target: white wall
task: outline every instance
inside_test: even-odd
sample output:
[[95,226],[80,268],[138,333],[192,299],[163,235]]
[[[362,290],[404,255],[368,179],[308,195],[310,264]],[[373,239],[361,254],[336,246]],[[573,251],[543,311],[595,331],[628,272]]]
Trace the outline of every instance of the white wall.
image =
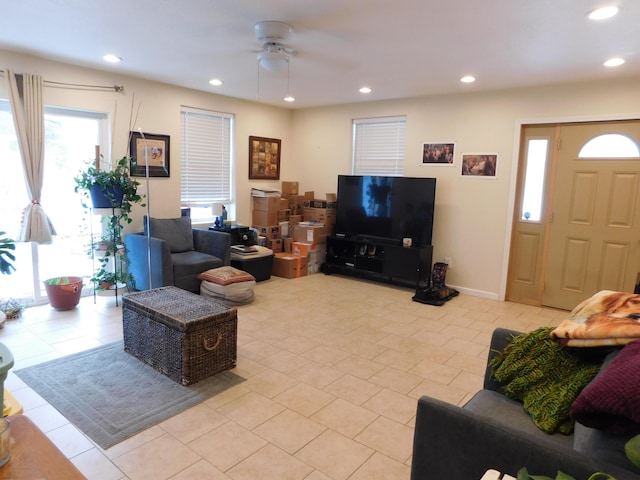
[[[453,261],[446,282],[468,293],[494,298],[503,298],[506,265],[519,127],[523,123],[640,117],[640,78],[547,87],[374,102],[292,111],[95,70],[85,69],[0,50],[0,69],[39,74],[49,81],[101,85],[123,85],[126,93],[100,92],[45,88],[45,104],[107,112],[114,117],[113,158],[125,155],[132,107],[138,118],[130,128],[171,136],[170,178],[151,178],[151,214],[159,218],[179,215],[180,163],[180,105],[233,113],[236,119],[235,166],[236,213],[230,216],[245,224],[250,222],[250,188],[257,186],[279,187],[279,181],[248,181],[248,136],[253,135],[282,139],[281,180],[299,180],[301,191],[314,190],[318,196],[336,191],[336,175],[351,173],[351,122],[353,118],[397,115],[408,115],[406,175],[438,178],[434,232],[434,262],[449,256]],[[461,152],[470,153],[497,152],[499,156],[496,180],[459,177]],[[422,142],[451,142],[456,142],[455,167],[421,166]],[[140,212],[132,229],[140,229],[144,212]],[[0,82],[0,97],[7,98],[4,82]],[[87,158],[92,158],[94,152],[87,152]]]
[[[90,85],[123,85],[125,93],[58,88],[45,86],[43,96],[46,105],[81,109],[109,113],[112,119],[113,135],[113,151],[110,158],[120,158],[126,154],[129,131],[141,129],[147,133],[170,135],[170,178],[150,178],[150,207],[152,216],[161,218],[180,215],[180,154],[181,150],[180,117],[181,105],[235,114],[235,149],[237,162],[234,170],[236,203],[230,210],[230,217],[250,223],[250,190],[252,186],[267,186],[279,188],[279,181],[248,181],[248,136],[253,135],[281,139],[283,144],[281,175],[293,176],[290,144],[291,111],[213,94],[105,72],[81,68],[0,50],[0,69],[41,75],[45,81]],[[139,214],[133,213],[136,219],[129,229],[139,231],[142,227],[142,216],[145,212],[139,206]],[[8,98],[5,80],[0,82],[0,98]],[[101,145],[101,150],[108,159],[110,145]],[[94,152],[87,152],[87,159],[93,158]],[[144,179],[140,179],[144,190],[146,191]]]
[[[528,122],[565,121],[640,117],[640,90],[638,77],[624,80],[521,89],[495,92],[460,94],[346,105],[297,111],[293,114],[294,162],[305,167],[297,171],[302,189],[315,189],[316,193],[333,192],[336,188],[336,174],[351,174],[351,123],[353,118],[401,115],[407,115],[407,149],[405,176],[437,177],[434,235],[434,262],[449,257],[452,261],[446,282],[469,293],[492,298],[503,298],[513,203],[513,178],[517,161],[519,124]],[[498,152],[497,179],[460,177],[460,153]],[[455,167],[421,166],[421,148],[423,142],[452,142],[456,143]]]

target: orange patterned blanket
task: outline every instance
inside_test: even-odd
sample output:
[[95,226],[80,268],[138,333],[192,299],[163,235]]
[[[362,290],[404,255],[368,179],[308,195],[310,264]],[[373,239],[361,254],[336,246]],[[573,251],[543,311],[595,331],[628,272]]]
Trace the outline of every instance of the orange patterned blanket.
[[640,338],[640,295],[604,290],[581,302],[560,325],[551,332],[551,338],[564,345],[582,347],[616,345],[625,345]]

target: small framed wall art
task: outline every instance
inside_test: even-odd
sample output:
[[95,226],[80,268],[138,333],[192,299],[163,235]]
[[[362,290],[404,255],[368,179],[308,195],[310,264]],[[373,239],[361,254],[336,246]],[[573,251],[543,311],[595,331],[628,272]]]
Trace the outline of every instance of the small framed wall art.
[[249,179],[257,179],[280,180],[280,168],[281,140],[270,138],[251,136],[249,138]]
[[422,165],[429,165],[452,166],[454,165],[454,159],[455,143],[451,142],[445,143],[423,143],[422,148]]
[[476,153],[472,154],[462,154],[461,171],[461,176],[477,177],[484,178],[495,179],[497,170],[498,157],[497,153]]
[[130,170],[132,176],[141,177],[145,177],[147,173],[147,161],[149,177],[170,177],[170,136],[144,133],[132,131],[130,134],[130,147],[131,163]]

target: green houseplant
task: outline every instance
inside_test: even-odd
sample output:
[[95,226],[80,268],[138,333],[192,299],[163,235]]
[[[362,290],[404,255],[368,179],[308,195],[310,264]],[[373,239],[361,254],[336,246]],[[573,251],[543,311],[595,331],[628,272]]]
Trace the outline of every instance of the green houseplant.
[[[16,246],[14,240],[5,236],[6,232],[0,230],[0,274],[9,275],[15,271],[15,267],[13,264],[15,257],[14,253]],[[19,317],[24,307],[19,301],[10,298],[6,299],[0,300],[0,312],[4,313],[5,319],[10,319]],[[0,325],[0,329],[4,323],[4,317]]]
[[15,256],[13,253],[16,247],[14,240],[5,236],[6,232],[0,230],[0,273],[3,274],[8,275],[15,271],[15,268],[12,262],[15,261]]
[[[144,207],[144,196],[138,193],[139,182],[130,176],[130,159],[125,156],[116,162],[108,169],[99,169],[93,162],[89,162],[86,169],[82,170],[75,178],[75,191],[82,194],[82,204],[86,209],[95,208],[111,208],[111,214],[103,215],[104,223],[104,234],[97,240],[92,239],[91,250],[99,251],[98,259],[99,265],[91,280],[96,290],[108,290],[119,284],[132,285],[134,279],[126,271],[129,261],[124,244],[122,232],[124,225],[133,222],[130,216],[133,205],[138,204]],[[96,204],[97,199],[96,191],[101,191],[106,203]],[[115,268],[116,256],[120,260],[121,268]],[[106,248],[98,248],[105,245],[109,246]]]
[[[625,447],[625,453],[627,457],[636,467],[640,468],[640,435],[636,435],[626,442]],[[517,480],[576,480],[574,477],[568,475],[563,472],[559,471],[554,479],[550,477],[537,475],[530,475],[525,467],[518,471]],[[603,472],[595,472],[586,480],[619,480],[615,477]]]

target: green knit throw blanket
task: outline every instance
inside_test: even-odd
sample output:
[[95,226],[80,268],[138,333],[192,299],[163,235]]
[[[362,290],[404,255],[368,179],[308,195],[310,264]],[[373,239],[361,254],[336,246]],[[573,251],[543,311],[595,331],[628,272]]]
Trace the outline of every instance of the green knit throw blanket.
[[535,425],[543,431],[550,434],[558,432],[569,435],[573,432],[574,422],[569,416],[571,405],[581,391],[598,373],[601,362],[588,361],[581,358],[569,348],[561,346],[550,338],[550,333],[553,329],[549,327],[543,327],[531,332],[515,336],[512,341],[490,364],[494,378],[504,385],[503,392],[510,398],[522,401],[526,412],[530,414]]

